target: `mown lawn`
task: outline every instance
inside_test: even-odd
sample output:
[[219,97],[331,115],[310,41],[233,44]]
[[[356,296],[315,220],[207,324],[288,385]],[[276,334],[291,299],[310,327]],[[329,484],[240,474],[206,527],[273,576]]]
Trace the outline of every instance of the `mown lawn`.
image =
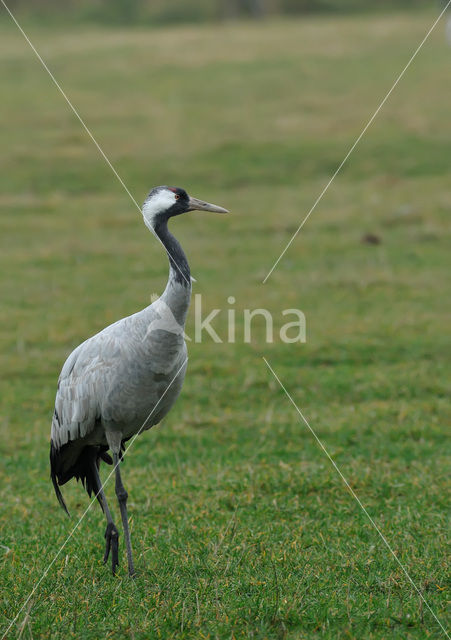
[[[10,630],[8,637],[37,638],[356,638],[441,638],[443,633],[268,370],[261,356],[268,359],[444,626],[449,590],[446,575],[448,484],[446,317],[450,307],[445,275],[449,265],[450,153],[450,54],[439,26],[267,283],[261,282],[432,22],[433,12],[359,18],[327,18],[155,30],[26,27],[29,35],[139,203],[153,185],[170,183],[233,210],[229,217],[193,213],[174,221],[172,227],[187,251],[205,309],[223,309],[213,324],[225,343],[191,341],[189,369],[182,397],[165,422],[135,442],[123,465],[138,576],[133,582],[126,577],[124,549],[120,573],[114,579],[102,564],[104,520],[95,504]],[[0,150],[0,299],[1,303],[0,496],[1,630],[6,629],[90,502],[76,483],[63,488],[72,518],[60,511],[49,480],[48,439],[57,377],[66,355],[80,342],[113,321],[144,306],[166,285],[167,265],[163,250],[146,230],[136,209],[22,38],[3,16],[0,32],[3,140]],[[242,310],[264,307],[272,312],[280,328],[283,308],[301,308],[307,319],[307,344],[265,344],[263,326],[256,323],[251,345],[242,343]],[[237,342],[227,345],[227,310],[234,307],[238,319]],[[367,233],[378,236],[379,245],[361,241]],[[106,489],[116,514],[113,485]],[[193,311],[186,333],[193,335]]]

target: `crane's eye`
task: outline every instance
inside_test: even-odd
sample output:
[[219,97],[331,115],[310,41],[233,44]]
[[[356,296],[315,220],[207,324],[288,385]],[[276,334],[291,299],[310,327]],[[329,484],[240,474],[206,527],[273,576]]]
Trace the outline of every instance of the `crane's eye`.
[[180,199],[180,195],[179,194],[175,194],[175,198],[176,200]]

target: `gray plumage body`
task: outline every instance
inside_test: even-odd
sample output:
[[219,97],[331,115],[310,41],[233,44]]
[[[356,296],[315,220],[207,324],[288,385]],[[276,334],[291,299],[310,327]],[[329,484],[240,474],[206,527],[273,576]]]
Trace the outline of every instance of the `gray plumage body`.
[[[81,344],[70,354],[63,367],[59,380],[51,431],[51,439],[55,447],[60,450],[65,445],[73,443],[62,452],[61,466],[65,472],[75,463],[85,445],[107,446],[107,432],[125,441],[141,430],[146,430],[161,421],[173,405],[181,390],[186,371],[187,350],[183,335],[183,329],[190,300],[191,286],[180,284],[171,279],[162,297],[146,308],[107,327]],[[169,308],[181,329],[178,333],[173,325],[169,332],[161,327]]]

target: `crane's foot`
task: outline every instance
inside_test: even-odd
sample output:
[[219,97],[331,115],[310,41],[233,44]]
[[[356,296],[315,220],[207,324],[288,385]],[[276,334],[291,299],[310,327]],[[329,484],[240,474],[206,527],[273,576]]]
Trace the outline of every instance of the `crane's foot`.
[[129,563],[128,572],[129,570],[129,577],[131,578],[135,578],[136,576],[136,572],[132,563],[131,567]]
[[118,545],[119,533],[114,523],[108,523],[105,533],[106,547],[103,561],[105,565],[108,560],[111,551],[111,558],[112,574],[115,575],[116,569],[119,565],[118,554]]

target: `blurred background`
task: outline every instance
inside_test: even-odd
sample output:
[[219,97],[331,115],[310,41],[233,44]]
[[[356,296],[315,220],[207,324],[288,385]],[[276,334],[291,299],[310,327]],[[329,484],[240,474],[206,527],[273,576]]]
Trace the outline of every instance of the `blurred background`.
[[[370,0],[185,0],[96,0],[89,2],[85,0],[69,0],[62,5],[56,0],[12,0],[7,6],[24,15],[28,14],[36,18],[57,19],[93,20],[103,23],[138,24],[166,24],[211,21],[230,18],[260,18],[278,15],[296,15],[326,13],[373,12],[384,12],[399,8],[410,10],[416,8],[432,6],[430,0],[380,0],[376,4]],[[444,7],[447,2],[441,2]],[[440,6],[440,0],[436,4]]]
[[[451,54],[444,16],[265,285],[262,281],[439,14],[445,3],[407,0],[226,0],[64,2],[10,0],[10,8],[139,204],[155,184],[174,184],[233,211],[228,217],[192,213],[174,221],[171,228],[186,250],[205,311],[222,309],[213,325],[225,343],[189,343],[190,363],[183,394],[165,424],[137,440],[122,472],[131,496],[132,532],[141,576],[134,584],[103,578],[105,569],[95,563],[102,553],[102,514],[91,512],[33,600],[27,625],[34,637],[99,637],[178,637],[330,638],[439,637],[440,629],[421,603],[264,365],[266,356],[393,546],[440,618],[445,607],[444,556],[446,509],[447,328],[450,303],[448,280],[449,263]],[[60,513],[49,484],[48,439],[57,379],[64,359],[75,346],[110,323],[147,305],[166,286],[166,254],[144,227],[138,211],[4,9],[0,6],[1,145],[0,150],[0,526],[4,621],[26,596],[88,503],[80,485],[64,487],[72,521]],[[307,321],[307,344],[265,344],[263,322],[256,321],[252,344],[242,343],[242,309],[268,308],[278,329],[284,322],[282,309],[301,308]],[[236,309],[236,343],[227,345],[227,308]],[[192,309],[186,333],[194,334]]]

